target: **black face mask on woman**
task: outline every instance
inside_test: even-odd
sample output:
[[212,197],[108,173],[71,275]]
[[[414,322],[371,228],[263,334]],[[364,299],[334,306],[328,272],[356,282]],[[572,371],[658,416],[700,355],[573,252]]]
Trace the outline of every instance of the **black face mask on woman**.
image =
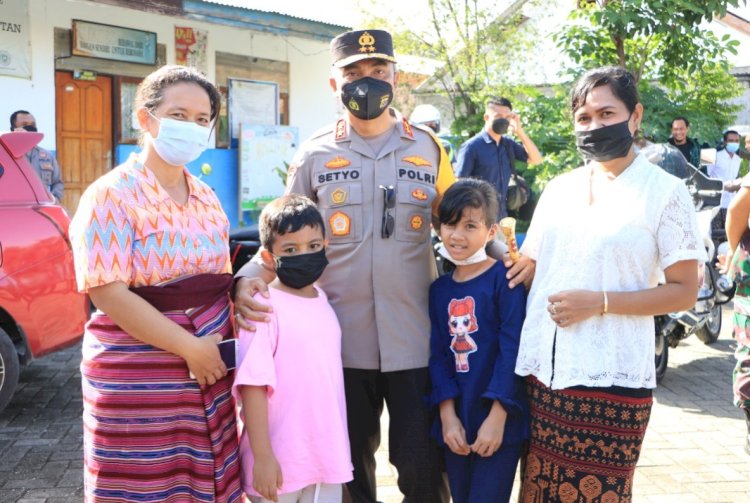
[[629,118],[622,122],[592,130],[575,132],[576,142],[576,146],[586,159],[600,162],[604,162],[623,157],[627,155],[633,143],[633,136],[629,129]]
[[364,77],[353,82],[343,85],[341,89],[341,99],[346,108],[356,117],[363,120],[369,120],[377,118],[387,109],[393,98],[393,88],[388,82],[370,77]]
[[319,251],[305,254],[286,256],[274,256],[276,267],[276,273],[279,280],[285,285],[291,288],[300,289],[309,285],[317,281],[322,274],[328,263],[324,248]]

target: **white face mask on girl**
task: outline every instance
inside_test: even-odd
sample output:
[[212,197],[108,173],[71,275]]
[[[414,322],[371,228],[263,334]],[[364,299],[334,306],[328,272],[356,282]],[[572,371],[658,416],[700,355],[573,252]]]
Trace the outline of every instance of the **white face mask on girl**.
[[450,261],[458,266],[463,266],[475,264],[483,261],[487,259],[485,247],[482,247],[476,252],[471,256],[465,259],[461,260],[453,259],[446,247],[441,242],[437,249],[438,253],[444,258]]
[[167,118],[158,119],[149,112],[160,124],[158,136],[152,139],[154,148],[159,156],[167,163],[174,166],[183,166],[195,160],[205,151],[208,146],[211,128],[202,126],[190,121],[183,121]]

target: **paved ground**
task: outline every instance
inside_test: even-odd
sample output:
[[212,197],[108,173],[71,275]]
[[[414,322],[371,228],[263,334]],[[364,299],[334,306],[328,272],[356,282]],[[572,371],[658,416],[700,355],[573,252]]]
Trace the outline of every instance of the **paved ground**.
[[[670,351],[670,369],[655,394],[655,405],[636,477],[634,501],[638,503],[750,502],[750,457],[743,452],[744,421],[730,403],[733,342],[729,330],[730,320],[727,309],[722,337],[713,346],[705,346],[693,337]],[[78,370],[79,351],[77,347],[38,360],[22,372],[18,392],[6,410],[0,414],[0,503],[66,503],[82,501],[81,406],[80,378]],[[384,449],[378,453],[379,499],[385,503],[400,502],[394,471],[387,462],[388,453]]]

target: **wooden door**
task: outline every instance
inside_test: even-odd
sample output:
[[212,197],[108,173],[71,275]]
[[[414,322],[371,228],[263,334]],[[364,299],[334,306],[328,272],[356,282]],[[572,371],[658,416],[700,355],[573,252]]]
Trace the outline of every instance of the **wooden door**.
[[74,80],[71,73],[58,71],[55,76],[56,84],[56,130],[57,158],[61,168],[64,185],[63,205],[72,217],[77,208],[80,197],[85,189],[95,180],[112,168],[112,78],[98,75],[95,81]]

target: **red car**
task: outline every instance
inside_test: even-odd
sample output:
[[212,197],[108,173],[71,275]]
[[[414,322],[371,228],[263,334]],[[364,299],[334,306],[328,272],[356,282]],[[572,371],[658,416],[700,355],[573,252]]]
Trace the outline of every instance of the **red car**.
[[24,155],[43,138],[43,134],[27,132],[0,133],[0,412],[9,403],[17,384],[20,366],[28,364],[32,359],[74,344],[79,341],[89,314],[89,304],[86,296],[77,292],[71,246],[67,236],[70,220],[65,210],[54,201]]

